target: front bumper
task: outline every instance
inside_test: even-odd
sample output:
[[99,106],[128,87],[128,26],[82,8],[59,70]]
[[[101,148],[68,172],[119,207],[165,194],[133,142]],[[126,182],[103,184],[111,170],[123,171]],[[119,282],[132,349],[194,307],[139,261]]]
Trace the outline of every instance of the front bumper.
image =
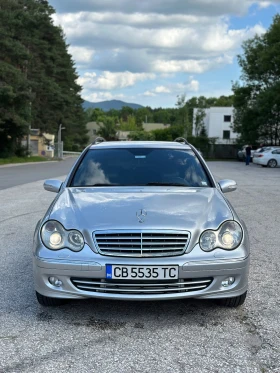
[[[73,299],[94,298],[126,300],[156,300],[190,298],[221,298],[238,296],[242,294],[247,290],[248,284],[249,256],[229,259],[212,255],[211,259],[207,258],[199,258],[190,254],[174,257],[140,258],[132,258],[110,257],[94,254],[92,259],[84,260],[80,260],[53,258],[45,258],[34,255],[33,262],[34,270],[35,288],[37,292],[47,297]],[[75,286],[72,280],[77,278],[86,280],[89,279],[93,281],[106,281],[106,264],[139,265],[143,266],[148,265],[158,266],[175,265],[179,265],[179,281],[183,281],[210,278],[212,279],[211,284],[204,289],[193,290],[161,291],[157,293],[150,294],[146,292],[131,293],[127,293],[120,291],[109,292],[106,288],[106,283],[96,291],[86,290],[82,290]],[[58,287],[53,286],[49,281],[49,277],[56,277],[62,281],[62,285]],[[235,277],[235,282],[227,287],[222,286],[222,281],[229,277]],[[156,280],[154,284],[159,284]],[[197,252],[194,248],[193,253]]]

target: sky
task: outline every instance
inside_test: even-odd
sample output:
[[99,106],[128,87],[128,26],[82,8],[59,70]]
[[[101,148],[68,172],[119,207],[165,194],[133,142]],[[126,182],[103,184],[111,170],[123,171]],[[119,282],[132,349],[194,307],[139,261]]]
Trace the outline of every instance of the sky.
[[272,23],[274,15],[280,12],[280,0],[263,1],[243,0],[48,0],[56,11],[53,17],[55,24],[62,26],[79,75],[78,83],[83,87],[82,96],[85,100],[93,102],[116,99],[153,107],[175,107],[178,95],[186,94],[187,99],[196,96],[217,97],[231,94],[232,82],[239,79],[240,71],[236,56],[242,52],[242,41],[264,33]]

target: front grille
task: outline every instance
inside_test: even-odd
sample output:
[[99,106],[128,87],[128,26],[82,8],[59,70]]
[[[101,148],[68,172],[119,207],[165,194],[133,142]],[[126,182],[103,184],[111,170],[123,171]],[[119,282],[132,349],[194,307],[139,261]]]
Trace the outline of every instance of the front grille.
[[176,256],[184,254],[190,237],[189,231],[168,231],[164,230],[152,231],[143,230],[117,231],[112,230],[110,231],[98,231],[94,232],[93,237],[96,247],[101,255],[115,256],[140,257]]
[[118,280],[94,279],[86,278],[72,278],[71,280],[76,288],[83,291],[103,293],[122,294],[168,294],[200,291],[206,289],[212,282],[213,278],[182,279],[176,280],[175,282],[163,280],[154,282],[150,281],[135,281],[131,282]]

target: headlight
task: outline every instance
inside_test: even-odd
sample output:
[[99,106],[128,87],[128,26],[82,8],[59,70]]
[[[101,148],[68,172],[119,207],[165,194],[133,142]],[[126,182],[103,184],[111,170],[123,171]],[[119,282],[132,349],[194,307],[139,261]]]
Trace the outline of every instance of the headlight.
[[41,237],[43,242],[46,247],[52,250],[57,250],[67,248],[73,251],[80,251],[84,246],[84,240],[83,236],[79,231],[75,230],[71,230],[67,231],[59,222],[55,221],[47,221],[43,226],[41,230]]
[[215,230],[208,230],[202,233],[200,237],[200,241],[199,241],[201,249],[205,251],[211,251],[215,249],[215,248],[219,248],[227,250],[232,250],[238,247],[241,243],[243,234],[241,226],[237,222],[233,221],[226,221],[220,226],[218,230],[214,231]]

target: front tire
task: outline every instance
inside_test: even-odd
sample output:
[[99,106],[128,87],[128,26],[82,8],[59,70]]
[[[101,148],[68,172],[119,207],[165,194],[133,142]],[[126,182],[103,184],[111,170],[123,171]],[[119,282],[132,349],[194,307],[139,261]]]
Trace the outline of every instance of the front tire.
[[273,168],[277,167],[277,161],[274,159],[270,159],[272,160],[269,160],[267,165],[268,167]]
[[247,292],[246,292],[241,295],[236,297],[227,298],[217,299],[217,303],[221,306],[227,307],[236,308],[244,304],[246,298]]
[[37,292],[36,291],[36,296],[38,301],[40,305],[47,307],[54,307],[63,305],[68,301],[65,299],[57,298],[53,298],[44,296]]

